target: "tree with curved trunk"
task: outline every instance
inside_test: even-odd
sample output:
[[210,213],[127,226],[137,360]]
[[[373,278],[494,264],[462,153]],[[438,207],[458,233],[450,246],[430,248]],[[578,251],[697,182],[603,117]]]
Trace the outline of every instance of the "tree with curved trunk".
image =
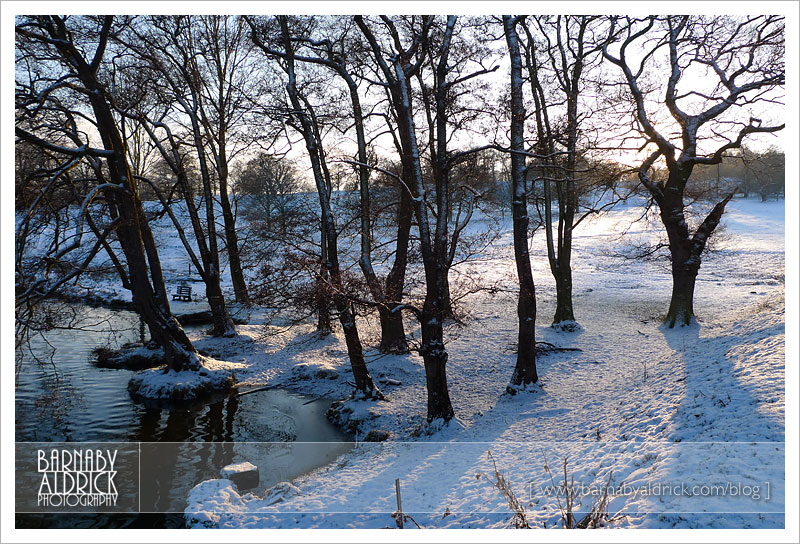
[[[673,284],[670,305],[665,320],[666,326],[689,325],[694,319],[694,288],[704,250],[735,190],[720,200],[696,227],[691,228],[686,219],[684,196],[687,183],[695,166],[720,164],[727,151],[741,147],[747,136],[759,133],[772,133],[784,128],[783,124],[768,125],[762,122],[759,108],[764,104],[780,103],[780,91],[785,81],[783,57],[784,41],[784,18],[779,16],[732,17],[650,16],[645,18],[615,17],[610,18],[608,41],[603,48],[604,57],[621,70],[624,84],[632,96],[637,129],[651,151],[638,168],[639,179],[659,208],[661,220],[668,236]],[[664,95],[652,106],[652,94],[643,83],[659,61],[665,61],[669,69],[665,85],[660,88]],[[655,122],[661,112],[669,116],[680,137],[675,139]],[[713,86],[699,84],[697,79],[683,78],[694,69],[715,79]],[[659,159],[666,164],[667,178],[659,181],[652,176],[651,169]],[[610,50],[611,44],[617,44],[615,52]]]
[[[295,45],[292,40],[288,16],[277,16],[283,50],[282,57],[285,61],[282,66],[287,76],[286,90],[291,106],[288,123],[301,133],[309,156],[320,205],[325,248],[327,253],[325,262],[332,303],[337,313],[344,335],[357,394],[367,398],[383,398],[382,393],[374,383],[366,365],[355,318],[355,312],[345,292],[339,258],[338,231],[330,200],[331,194],[329,183],[330,175],[327,168],[319,124],[310,101],[303,95],[298,87],[297,81]],[[269,48],[265,48],[265,53],[270,54]],[[264,42],[255,41],[257,45]]]
[[[63,72],[54,78],[46,93],[37,93],[30,85],[31,109],[18,107],[18,122],[35,119],[38,113],[35,102],[48,101],[48,106],[65,107],[57,98],[59,89],[69,89],[88,102],[93,117],[90,121],[96,127],[103,145],[102,149],[91,148],[88,141],[80,142],[79,133],[73,134],[75,147],[55,145],[18,126],[15,131],[18,137],[63,155],[78,157],[89,155],[106,161],[108,180],[94,187],[84,202],[90,202],[100,192],[109,203],[116,233],[124,254],[127,270],[118,267],[124,285],[130,289],[135,309],[147,324],[152,338],[163,350],[168,368],[174,370],[196,369],[200,365],[196,350],[171,312],[157,249],[142,206],[125,151],[125,146],[108,100],[112,94],[103,82],[105,78],[99,74],[115,18],[108,16],[94,20],[57,16],[34,16],[17,19],[16,30],[18,38],[24,41],[38,50],[35,56],[38,62],[49,62],[52,67],[59,67]],[[75,42],[76,35],[87,37],[87,43]],[[46,127],[38,126],[36,132],[43,132]],[[84,25],[79,30],[75,25]]]

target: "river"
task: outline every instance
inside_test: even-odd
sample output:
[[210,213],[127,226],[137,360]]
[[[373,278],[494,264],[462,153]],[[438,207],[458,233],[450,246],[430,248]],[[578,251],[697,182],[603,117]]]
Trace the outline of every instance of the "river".
[[115,348],[139,338],[139,319],[134,312],[74,305],[78,329],[52,331],[43,339],[35,339],[18,365],[15,401],[15,435],[17,442],[123,442],[160,443],[150,448],[164,458],[151,466],[140,491],[151,514],[17,514],[16,527],[182,527],[186,495],[192,487],[205,479],[218,477],[221,466],[231,462],[250,461],[259,467],[261,478],[256,493],[280,481],[287,481],[330,462],[350,448],[350,437],[328,422],[325,413],[331,402],[277,389],[219,396],[200,402],[173,404],[135,402],[126,390],[132,371],[97,368],[91,361],[92,350],[97,347]]

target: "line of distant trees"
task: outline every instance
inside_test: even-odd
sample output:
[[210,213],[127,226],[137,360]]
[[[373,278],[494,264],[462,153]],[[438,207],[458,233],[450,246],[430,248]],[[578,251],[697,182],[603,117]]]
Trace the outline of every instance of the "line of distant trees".
[[743,197],[758,195],[763,202],[771,198],[778,199],[785,197],[785,155],[782,149],[771,147],[760,151],[744,146],[740,149],[735,150],[726,155],[718,165],[700,166],[693,174],[694,185],[720,188],[733,186],[738,188]]

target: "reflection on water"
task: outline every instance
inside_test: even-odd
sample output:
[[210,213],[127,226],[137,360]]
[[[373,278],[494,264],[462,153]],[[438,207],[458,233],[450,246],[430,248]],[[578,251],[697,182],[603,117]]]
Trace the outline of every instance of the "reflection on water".
[[[219,476],[219,469],[230,462],[251,461],[259,467],[262,478],[257,493],[279,481],[288,480],[331,461],[350,447],[346,442],[349,438],[328,422],[324,414],[331,402],[279,390],[267,390],[239,396],[224,395],[210,400],[167,406],[163,404],[134,402],[126,390],[132,371],[95,368],[90,362],[91,352],[97,346],[116,347],[139,338],[139,319],[133,312],[98,308],[79,307],[99,324],[83,330],[64,330],[48,334],[47,342],[37,339],[32,351],[45,359],[49,353],[48,343],[54,347],[53,366],[35,364],[29,354],[18,375],[16,391],[16,441],[99,441],[127,441],[179,443],[154,449],[149,460],[143,458],[143,469],[148,466],[149,476],[141,486],[145,504],[152,504],[157,512],[182,512],[189,489],[202,480]],[[183,525],[183,517],[168,514],[118,515],[51,515],[17,515],[17,527],[167,527]],[[255,442],[282,442],[291,444],[244,444]],[[234,442],[238,444],[199,444],[203,442]],[[117,332],[110,335],[110,323]]]

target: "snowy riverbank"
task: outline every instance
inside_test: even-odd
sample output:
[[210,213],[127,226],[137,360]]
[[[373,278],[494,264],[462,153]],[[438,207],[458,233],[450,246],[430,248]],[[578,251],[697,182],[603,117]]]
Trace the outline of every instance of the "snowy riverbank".
[[[368,366],[388,397],[388,402],[348,402],[359,438],[372,429],[387,430],[395,443],[363,444],[333,464],[292,482],[292,493],[284,497],[275,490],[242,496],[224,482],[208,483],[194,492],[185,517],[203,526],[246,527],[393,527],[394,478],[402,480],[404,508],[424,527],[505,527],[512,516],[503,498],[480,473],[493,474],[486,452],[491,451],[536,526],[555,527],[559,517],[556,499],[534,492],[545,480],[543,451],[559,484],[562,459],[568,458],[568,472],[584,485],[610,484],[639,486],[653,482],[713,482],[726,475],[744,485],[760,483],[762,495],[711,500],[632,495],[614,497],[608,510],[627,513],[610,524],[616,527],[783,527],[784,353],[784,202],[732,201],[724,221],[729,225],[716,253],[708,256],[701,269],[696,294],[697,326],[667,331],[659,325],[668,303],[670,279],[666,263],[624,260],[613,254],[624,249],[616,236],[641,210],[623,207],[578,229],[574,256],[575,308],[582,332],[558,332],[548,327],[554,306],[552,283],[541,248],[543,236],[536,236],[532,253],[539,301],[538,340],[582,351],[550,353],[539,358],[542,391],[509,397],[503,393],[513,367],[516,332],[513,262],[509,233],[482,260],[461,266],[459,272],[504,281],[510,293],[474,296],[470,301],[472,317],[467,325],[447,330],[448,378],[457,419],[436,434],[414,436],[425,420],[424,370],[419,355],[381,356],[370,350]],[[345,347],[338,335],[319,339],[310,327],[266,332],[256,313],[235,339],[198,339],[197,346],[211,357],[242,364],[233,374],[241,386],[277,385],[329,398],[345,398],[351,389]],[[366,340],[375,339],[377,322],[362,323]],[[764,483],[772,483],[770,502],[763,502]]]

